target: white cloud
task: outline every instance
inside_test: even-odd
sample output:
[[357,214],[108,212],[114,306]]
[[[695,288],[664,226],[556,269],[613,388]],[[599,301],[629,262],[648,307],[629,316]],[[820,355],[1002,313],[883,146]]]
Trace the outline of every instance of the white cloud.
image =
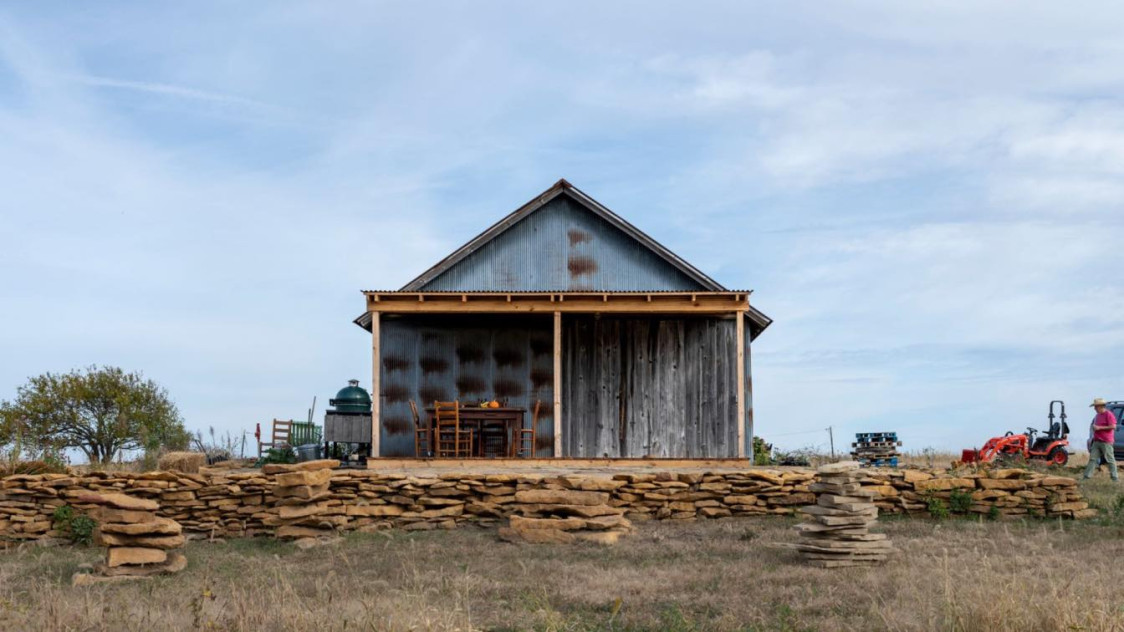
[[1105,244],[1119,244],[1124,221],[1124,109],[1117,107],[1124,65],[1115,6],[987,3],[929,6],[876,2],[773,7],[733,2],[697,6],[606,5],[578,12],[567,6],[484,7],[351,4],[344,9],[296,2],[259,9],[195,3],[175,9],[137,5],[106,14],[45,15],[28,4],[0,22],[0,172],[5,174],[0,226],[11,238],[0,259],[0,299],[14,307],[2,346],[14,359],[0,368],[0,396],[28,373],[112,359],[179,382],[186,411],[222,428],[246,423],[238,397],[207,374],[268,373],[259,409],[305,409],[307,395],[369,370],[365,339],[351,324],[362,287],[396,287],[562,175],[730,285],[756,287],[755,303],[777,320],[754,350],[759,430],[813,424],[792,402],[810,401],[842,424],[898,423],[917,439],[947,447],[1010,412],[1037,417],[1043,392],[1078,399],[1122,388],[1090,350],[1124,351],[1124,287]]

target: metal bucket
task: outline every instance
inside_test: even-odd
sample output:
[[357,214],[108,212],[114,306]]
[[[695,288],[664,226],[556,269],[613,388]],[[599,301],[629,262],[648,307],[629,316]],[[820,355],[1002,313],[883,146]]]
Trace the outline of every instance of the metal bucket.
[[295,450],[298,462],[303,462],[317,460],[321,458],[322,450],[322,445],[314,443],[297,446]]

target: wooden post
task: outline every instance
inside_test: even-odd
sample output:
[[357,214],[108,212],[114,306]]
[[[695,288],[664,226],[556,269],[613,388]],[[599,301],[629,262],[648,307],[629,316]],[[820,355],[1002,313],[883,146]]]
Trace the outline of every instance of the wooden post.
[[376,311],[371,313],[372,317],[371,325],[372,337],[372,379],[371,400],[372,404],[371,413],[371,451],[369,456],[377,459],[380,455],[381,423],[380,425],[381,375],[380,332],[380,313]]
[[562,450],[563,443],[562,436],[563,431],[561,398],[562,382],[562,344],[561,311],[555,311],[553,329],[553,414],[554,436],[554,457],[559,458],[563,457]]
[[737,388],[736,392],[737,412],[737,449],[736,453],[738,458],[745,458],[746,454],[745,442],[746,424],[745,387],[746,383],[745,366],[745,316],[740,312],[736,312],[736,359]]

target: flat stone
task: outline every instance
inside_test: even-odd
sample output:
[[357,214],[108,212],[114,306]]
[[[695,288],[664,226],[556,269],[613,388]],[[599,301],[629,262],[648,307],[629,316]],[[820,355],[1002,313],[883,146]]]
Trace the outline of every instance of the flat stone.
[[274,496],[281,498],[294,498],[311,499],[315,497],[319,497],[329,492],[329,484],[310,486],[278,487],[273,490]]
[[703,507],[698,509],[699,515],[709,518],[727,517],[732,515],[732,513],[729,509],[722,507]]
[[981,478],[977,480],[980,488],[987,490],[997,489],[998,490],[1024,490],[1027,486],[1025,481],[1008,478]]
[[841,462],[823,465],[817,468],[817,472],[827,474],[838,474],[857,470],[862,466],[858,461],[844,461]]
[[151,511],[133,510],[119,509],[107,507],[99,507],[90,512],[91,516],[99,523],[135,524],[155,522],[157,516]]
[[1067,503],[1058,503],[1047,506],[1048,510],[1052,512],[1073,511],[1081,511],[1088,508],[1088,502],[1069,502]]
[[418,505],[435,507],[446,506],[462,505],[466,502],[461,499],[443,497],[431,498],[423,497],[418,500]]
[[328,508],[325,503],[321,502],[308,505],[298,506],[283,506],[278,508],[280,518],[284,520],[317,515],[322,513]]
[[180,548],[184,546],[186,538],[182,535],[152,536],[132,536],[102,532],[98,530],[95,534],[94,542],[101,546],[112,547],[132,547],[153,548],[167,550]]
[[808,492],[794,493],[787,495],[769,498],[770,504],[783,506],[787,506],[801,504],[816,502],[815,494]]
[[617,515],[608,515],[604,516],[600,516],[584,520],[586,529],[599,530],[617,529],[628,530],[632,530],[632,524],[625,516]]
[[262,474],[277,474],[302,471],[306,471],[337,468],[340,464],[338,460],[326,459],[328,460],[317,460],[294,464],[266,464],[262,466]]
[[586,526],[586,521],[580,518],[573,517],[567,518],[527,518],[516,515],[510,516],[510,522],[509,526],[517,531],[522,531],[530,529],[554,529],[564,531],[572,531],[582,529]]
[[115,567],[101,566],[97,570],[100,574],[111,577],[129,576],[138,577],[178,573],[187,568],[187,559],[182,553],[175,551],[167,552],[167,558],[165,562],[140,566],[130,565]]
[[917,470],[906,469],[902,471],[904,483],[915,483],[932,479],[933,475],[929,473]]
[[126,510],[153,511],[159,510],[159,505],[156,501],[132,497],[121,493],[82,493],[75,499],[79,502],[106,505],[114,508]]
[[808,490],[813,492],[837,494],[846,494],[857,491],[861,488],[860,484],[856,482],[844,484],[835,484],[819,482],[815,482],[808,486]]
[[164,563],[167,559],[167,554],[165,550],[136,547],[109,547],[107,555],[107,566],[111,568],[128,564],[132,565],[155,564]]
[[314,538],[335,533],[330,529],[319,529],[293,525],[279,526],[275,534],[277,538],[282,539]]
[[405,510],[401,506],[388,504],[386,505],[348,505],[346,509],[346,515],[351,516],[373,516],[377,517],[392,516],[398,516],[403,514]]
[[516,492],[515,499],[516,503],[533,504],[572,505],[602,505],[608,502],[609,494],[602,492],[567,490],[556,490],[542,489],[540,490],[526,490]]
[[762,480],[770,483],[774,485],[783,485],[785,481],[783,475],[779,472],[768,470],[749,470],[741,473],[745,476],[752,479]]
[[182,531],[182,526],[177,522],[168,518],[156,517],[152,522],[127,524],[123,523],[101,523],[98,528],[102,531],[108,533],[116,533],[128,535],[156,534],[167,535],[179,535]]
[[330,482],[333,472],[331,469],[321,469],[319,470],[308,470],[277,474],[275,478],[277,486],[282,487],[313,486],[325,485]]
[[565,476],[560,478],[565,486],[571,489],[586,491],[602,491],[611,492],[627,484],[625,481],[601,478],[597,478],[577,476]]
[[914,483],[914,488],[918,491],[943,491],[955,489],[975,489],[975,480],[966,478],[933,478],[926,480],[920,480]]
[[419,516],[427,518],[461,516],[464,512],[464,504],[425,510],[417,513]]

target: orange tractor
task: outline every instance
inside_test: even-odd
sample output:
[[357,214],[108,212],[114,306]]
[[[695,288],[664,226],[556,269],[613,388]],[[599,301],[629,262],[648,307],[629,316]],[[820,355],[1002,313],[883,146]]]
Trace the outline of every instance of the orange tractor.
[[[1056,400],[1050,403],[1048,418],[1048,430],[1040,436],[1038,430],[1028,427],[1025,433],[1016,434],[1009,431],[1004,436],[991,438],[979,450],[971,449],[963,451],[961,461],[965,463],[990,463],[999,460],[1032,459],[1043,460],[1052,465],[1063,466],[1068,462],[1069,430],[1064,402]],[[1055,415],[1055,406],[1060,410],[1060,415]]]

